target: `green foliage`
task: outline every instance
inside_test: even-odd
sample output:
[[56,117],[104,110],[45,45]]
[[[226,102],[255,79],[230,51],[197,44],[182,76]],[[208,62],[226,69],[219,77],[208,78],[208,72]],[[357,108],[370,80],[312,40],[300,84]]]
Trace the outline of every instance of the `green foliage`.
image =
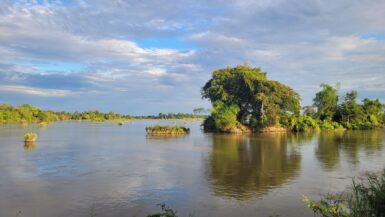
[[342,125],[337,122],[330,121],[330,122],[325,120],[321,121],[322,120],[318,120],[318,124],[320,129],[331,130],[338,129],[342,129],[344,128],[343,125]]
[[315,214],[319,214],[323,217],[348,217],[350,216],[346,209],[345,205],[339,200],[333,199],[332,197],[328,197],[325,199],[323,199],[319,202],[317,202],[313,201],[306,197],[304,197],[303,202],[308,205],[306,206],[311,209],[312,209]]
[[347,196],[330,195],[318,202],[313,201],[305,197],[304,201],[308,206],[308,207],[314,211],[314,213],[324,217],[385,217],[385,169],[382,174],[378,175],[373,174],[369,174],[367,177],[366,182],[357,183],[357,182],[353,180],[352,192]]
[[[235,124],[233,117],[233,112],[224,112],[223,110],[215,108],[216,104],[220,102],[224,104],[223,108],[227,109],[232,108],[236,105],[239,109],[236,115],[236,121],[243,125],[256,129],[268,126],[280,125],[280,119],[283,114],[299,114],[300,107],[299,102],[300,97],[293,89],[276,81],[272,81],[267,79],[266,73],[259,68],[253,68],[245,65],[231,68],[227,68],[216,70],[212,73],[212,78],[206,83],[202,89],[202,97],[210,100],[214,105],[214,113],[216,110],[218,115],[224,113],[223,118],[227,117],[233,119],[228,123],[231,125]],[[213,116],[204,122],[208,124],[216,126],[215,120],[219,119]],[[222,127],[227,128],[225,121],[219,118],[221,123]],[[233,108],[228,110],[235,111]]]
[[[133,118],[146,119],[203,119],[205,116],[202,114],[195,113],[198,111],[196,110],[195,109],[194,114],[180,113],[159,113],[158,116],[137,116]],[[201,112],[199,109],[198,112]]]
[[298,116],[293,116],[289,117],[289,118],[286,125],[284,125],[293,131],[297,132],[301,132],[313,130],[318,130],[322,129],[323,130],[329,130],[344,129],[343,125],[342,125],[337,122],[315,119],[310,116],[306,115],[302,115]]
[[335,115],[335,119],[340,123],[347,129],[359,130],[372,129],[380,126],[384,124],[382,117],[384,112],[383,110],[384,106],[380,103],[378,99],[374,100],[366,99],[363,100],[363,104],[358,104],[356,101],[357,95],[358,95],[356,91],[352,91],[347,93],[343,98],[343,100],[339,106]]
[[190,129],[182,126],[166,126],[157,125],[153,126],[150,126],[145,128],[148,135],[181,135],[186,134],[190,132]]
[[315,120],[311,117],[306,115],[303,115],[295,117],[295,116],[290,119],[290,129],[297,132],[300,132],[312,130],[319,130],[320,127],[319,126],[316,120]]
[[24,135],[24,141],[27,142],[32,142],[36,141],[38,137],[37,134],[30,132],[25,134]]
[[335,112],[337,108],[338,97],[337,93],[337,89],[329,85],[325,84],[321,84],[320,86],[322,89],[320,92],[316,93],[316,95],[314,99],[313,98],[314,105],[317,109],[316,115],[318,119],[331,121]]
[[225,131],[229,130],[237,125],[237,115],[239,111],[239,107],[237,105],[233,104],[228,106],[223,103],[224,102],[218,101],[214,103],[214,107],[212,111],[211,118],[212,123],[210,123],[210,127],[213,128],[217,129],[221,131]]
[[338,109],[338,113],[337,113],[339,121],[342,123],[357,123],[362,121],[364,116],[362,106],[357,103],[356,100],[357,96],[357,92],[356,91],[352,91],[347,93],[346,94],[343,98],[343,102],[339,105]]
[[0,123],[46,123],[58,121],[69,120],[81,120],[98,122],[107,121],[123,121],[133,119],[201,119],[205,116],[199,115],[190,114],[182,113],[171,113],[165,114],[161,113],[157,116],[136,116],[122,115],[114,112],[104,113],[97,110],[94,111],[78,112],[71,113],[67,112],[55,112],[50,110],[46,111],[36,108],[36,107],[25,104],[18,107],[14,107],[10,105],[4,104],[0,104]]
[[384,107],[378,99],[374,100],[364,99],[361,104],[357,103],[357,99],[358,93],[353,90],[347,93],[343,96],[338,104],[337,90],[329,85],[321,84],[323,90],[317,93],[315,98],[313,100],[314,104],[317,108],[317,112],[313,113],[313,109],[309,106],[304,106],[304,113],[312,116],[319,120],[319,127],[322,129],[337,129],[342,128],[358,130],[372,129],[384,125],[384,120],[385,114]]

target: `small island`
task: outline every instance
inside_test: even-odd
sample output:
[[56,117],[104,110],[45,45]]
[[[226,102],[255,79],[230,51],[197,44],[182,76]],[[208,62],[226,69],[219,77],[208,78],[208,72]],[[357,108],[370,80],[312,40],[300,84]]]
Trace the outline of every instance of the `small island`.
[[188,134],[190,131],[190,129],[186,127],[180,126],[168,126],[154,125],[156,126],[152,126],[146,127],[146,129],[147,135],[156,136],[166,136],[183,135]]
[[32,133],[31,132],[29,133],[24,134],[24,142],[27,143],[32,143],[36,142],[38,136],[36,135],[38,134]]
[[346,129],[357,130],[361,130],[372,129],[384,126],[385,120],[384,107],[378,99],[373,100],[365,98],[361,103],[357,102],[358,93],[354,90],[348,92],[342,97],[338,96],[339,82],[335,87],[325,84],[320,85],[321,89],[314,97],[312,105],[301,107],[300,103],[301,97],[293,88],[274,80],[268,80],[267,73],[258,68],[254,68],[247,65],[240,65],[235,67],[229,67],[213,71],[212,77],[203,87],[201,91],[202,97],[211,101],[213,106],[211,113],[203,122],[205,132],[240,133],[263,132],[309,131],[324,130],[342,130]]

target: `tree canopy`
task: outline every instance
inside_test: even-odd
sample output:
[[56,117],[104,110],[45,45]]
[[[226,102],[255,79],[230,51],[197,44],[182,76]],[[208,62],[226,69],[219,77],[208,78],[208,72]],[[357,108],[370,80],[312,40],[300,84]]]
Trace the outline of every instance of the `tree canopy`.
[[159,113],[158,115],[138,116],[123,115],[114,112],[104,113],[97,110],[93,111],[77,112],[69,113],[71,112],[57,112],[49,110],[48,111],[39,109],[39,108],[26,104],[21,105],[17,107],[12,106],[7,104],[0,104],[0,123],[28,123],[51,122],[63,120],[87,120],[99,122],[104,121],[121,121],[133,119],[199,119],[205,117],[202,115],[182,113]]
[[353,90],[340,97],[338,96],[339,82],[335,87],[327,84],[320,84],[321,90],[317,92],[313,100],[313,104],[308,106],[304,106],[302,116],[300,113],[300,96],[291,88],[277,81],[269,80],[266,73],[259,68],[250,67],[246,65],[229,67],[213,71],[212,77],[203,87],[201,92],[203,98],[209,99],[213,103],[213,108],[210,116],[206,118],[203,125],[206,130],[228,132],[240,132],[232,129],[242,129],[254,130],[264,128],[270,129],[276,127],[282,127],[296,131],[301,131],[325,129],[329,130],[340,129],[370,129],[385,125],[385,106],[378,100],[364,99],[361,104],[357,102],[358,92]]
[[[202,89],[202,97],[210,100],[214,105],[213,114],[211,120],[222,116],[221,111],[225,111],[228,115],[236,111],[236,122],[254,129],[269,126],[279,126],[282,117],[299,114],[300,108],[300,96],[291,88],[277,81],[269,80],[266,73],[259,68],[254,68],[243,65],[244,66],[229,67],[213,71],[211,79],[206,83]],[[235,127],[228,125],[224,126],[220,125],[216,125],[216,120],[210,122],[212,126],[204,125],[208,128],[215,128],[219,130],[225,130],[230,127]],[[232,107],[232,109],[228,109],[225,107]],[[220,109],[216,108],[220,105]]]
[[331,121],[335,112],[336,112],[337,108],[338,97],[337,93],[337,89],[329,85],[321,83],[323,84],[319,85],[321,86],[322,90],[316,94],[315,98],[313,99],[314,105],[317,109],[317,113],[316,114],[317,118],[321,119],[322,120],[326,120]]

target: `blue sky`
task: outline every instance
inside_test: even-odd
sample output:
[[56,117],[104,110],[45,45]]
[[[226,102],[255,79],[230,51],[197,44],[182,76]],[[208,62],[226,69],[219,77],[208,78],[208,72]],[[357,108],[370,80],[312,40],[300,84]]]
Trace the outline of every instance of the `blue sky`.
[[322,82],[332,84],[341,83],[341,94],[353,89],[358,90],[360,99],[365,97],[378,98],[385,103],[385,0],[362,1],[356,0],[316,0],[312,1],[298,0],[236,0],[232,1],[214,0],[178,1],[158,0],[136,1],[114,0],[109,1],[95,0],[59,0],[15,1],[5,0],[0,2],[0,102],[14,104],[29,103],[45,109],[80,111],[94,109],[132,114],[156,114],[160,112],[191,112],[194,107],[210,107],[210,102],[201,99],[200,90],[214,69],[246,63],[261,68],[268,73],[269,78],[285,83],[300,93],[304,105],[309,104]]

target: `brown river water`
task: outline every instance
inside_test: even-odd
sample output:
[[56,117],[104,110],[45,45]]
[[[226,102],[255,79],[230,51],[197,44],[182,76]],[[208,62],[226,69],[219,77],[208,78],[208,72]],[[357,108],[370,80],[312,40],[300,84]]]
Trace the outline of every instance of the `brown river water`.
[[[178,123],[190,127],[191,131],[188,136],[166,138],[146,136],[145,127],[154,124],[174,124],[173,121],[133,121],[120,126],[116,123],[68,122],[53,123],[44,128],[33,125],[25,127],[18,125],[0,125],[0,217],[58,217],[71,216],[123,217],[144,216],[159,211],[157,204],[164,203],[176,210],[179,216],[261,216],[266,217],[275,215],[292,217],[301,216],[313,216],[312,211],[307,209],[301,200],[305,195],[316,200],[328,193],[343,192],[352,182],[352,177],[361,177],[368,172],[381,172],[385,167],[385,130],[306,133],[257,134],[249,136],[203,133],[200,127],[200,122]],[[37,133],[39,137],[35,146],[24,146],[23,134],[30,131]]]

